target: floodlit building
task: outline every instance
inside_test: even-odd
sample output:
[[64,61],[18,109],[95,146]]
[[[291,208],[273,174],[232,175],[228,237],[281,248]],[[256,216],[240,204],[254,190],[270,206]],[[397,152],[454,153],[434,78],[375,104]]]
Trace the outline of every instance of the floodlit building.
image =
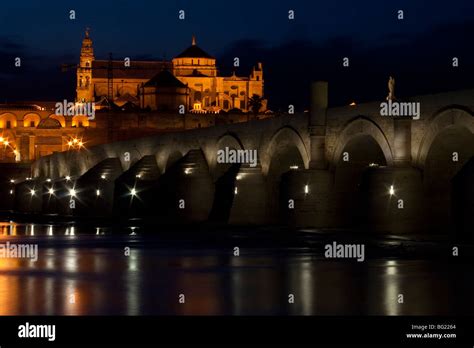
[[195,37],[192,38],[192,44],[170,62],[164,61],[131,61],[127,59],[121,60],[96,60],[94,54],[93,43],[87,30],[82,43],[80,61],[77,72],[76,102],[95,102],[100,105],[104,99],[113,99],[114,104],[120,107],[128,103],[144,109],[182,112],[183,105],[186,112],[217,112],[221,110],[227,111],[237,109],[245,112],[252,111],[251,98],[257,98],[261,103],[260,111],[265,111],[267,103],[264,97],[263,63],[257,63],[248,77],[232,76],[220,76],[216,63],[216,59],[198,46]]

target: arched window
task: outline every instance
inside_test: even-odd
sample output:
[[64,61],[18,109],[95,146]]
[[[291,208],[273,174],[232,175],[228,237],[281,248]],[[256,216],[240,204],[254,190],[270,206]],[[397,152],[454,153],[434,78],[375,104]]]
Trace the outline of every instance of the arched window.
[[89,127],[89,121],[86,115],[77,115],[72,117],[72,127]]

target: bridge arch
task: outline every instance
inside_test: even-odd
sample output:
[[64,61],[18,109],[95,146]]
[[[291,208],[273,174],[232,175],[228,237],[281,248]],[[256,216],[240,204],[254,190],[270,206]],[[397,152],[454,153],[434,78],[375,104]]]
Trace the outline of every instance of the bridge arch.
[[223,148],[227,146],[230,148],[240,149],[244,149],[244,147],[238,136],[236,134],[227,132],[219,137],[216,143],[216,148],[219,149]]
[[378,145],[383,153],[387,165],[393,165],[393,153],[389,141],[381,128],[373,121],[363,116],[358,116],[348,122],[339,136],[332,156],[330,159],[330,163],[332,167],[336,166],[340,160],[344,150],[349,143],[357,137],[364,136],[368,136],[374,140]]
[[424,191],[430,206],[429,214],[430,230],[449,231],[454,222],[453,217],[454,207],[463,206],[460,196],[453,195],[453,180],[465,167],[474,156],[474,117],[470,112],[459,108],[451,108],[439,111],[432,119],[431,123],[427,126],[425,135],[422,140],[416,160],[416,165],[423,169],[423,181]]
[[439,110],[434,116],[431,121],[420,144],[417,155],[415,159],[415,167],[424,168],[428,154],[432,147],[433,143],[439,134],[448,128],[462,128],[470,132],[474,137],[474,115],[470,112],[463,108],[457,107],[452,107]]
[[364,174],[371,165],[385,166],[392,163],[392,155],[388,141],[380,128],[374,122],[363,117],[359,116],[347,123],[340,135],[335,150],[334,155],[330,162],[331,167],[334,174],[334,183],[333,190],[334,204],[337,221],[340,226],[352,226],[360,222],[364,211],[358,209],[364,205],[360,203],[362,198],[361,190]]
[[219,150],[223,150],[227,147],[230,149],[243,150],[244,146],[237,135],[233,133],[228,132],[221,135],[216,142],[211,151],[208,155],[208,159],[209,169],[213,178],[217,179],[225,173],[231,166],[230,164],[222,163],[217,163],[217,153]]
[[[282,167],[286,165],[288,171],[292,165],[300,166],[303,165],[304,169],[308,169],[310,158],[309,153],[302,138],[294,128],[287,126],[285,126],[276,131],[272,137],[266,148],[262,153],[262,157],[260,159],[264,175],[268,175],[272,171],[276,170],[276,166],[275,159],[278,158],[282,159],[283,157],[285,163],[280,162],[278,166]],[[284,170],[281,167],[279,171]],[[296,163],[300,161],[302,163]]]

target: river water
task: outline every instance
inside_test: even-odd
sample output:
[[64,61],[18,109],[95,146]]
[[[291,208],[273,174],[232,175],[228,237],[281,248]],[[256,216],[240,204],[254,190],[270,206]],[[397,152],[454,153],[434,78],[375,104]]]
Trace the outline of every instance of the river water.
[[[371,257],[362,262],[351,260],[327,260],[316,245],[300,241],[294,246],[262,242],[252,243],[242,234],[229,234],[223,242],[208,236],[201,241],[196,234],[179,232],[163,234],[142,233],[141,228],[124,228],[119,231],[106,227],[91,226],[24,224],[7,221],[0,223],[0,244],[13,243],[29,243],[38,245],[38,261],[24,258],[0,258],[0,315],[250,315],[441,315],[474,314],[474,269],[468,262],[431,258]],[[239,256],[234,256],[235,246],[239,247]]]

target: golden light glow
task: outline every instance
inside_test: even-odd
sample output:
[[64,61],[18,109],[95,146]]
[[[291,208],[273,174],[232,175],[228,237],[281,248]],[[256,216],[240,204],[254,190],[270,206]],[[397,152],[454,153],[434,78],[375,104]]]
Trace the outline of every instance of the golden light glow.
[[76,137],[72,138],[67,142],[68,147],[79,150],[80,149],[83,147],[84,147],[84,142],[80,139]]
[[394,187],[395,186],[391,185],[389,190],[389,194],[392,195],[394,195],[395,192]]

